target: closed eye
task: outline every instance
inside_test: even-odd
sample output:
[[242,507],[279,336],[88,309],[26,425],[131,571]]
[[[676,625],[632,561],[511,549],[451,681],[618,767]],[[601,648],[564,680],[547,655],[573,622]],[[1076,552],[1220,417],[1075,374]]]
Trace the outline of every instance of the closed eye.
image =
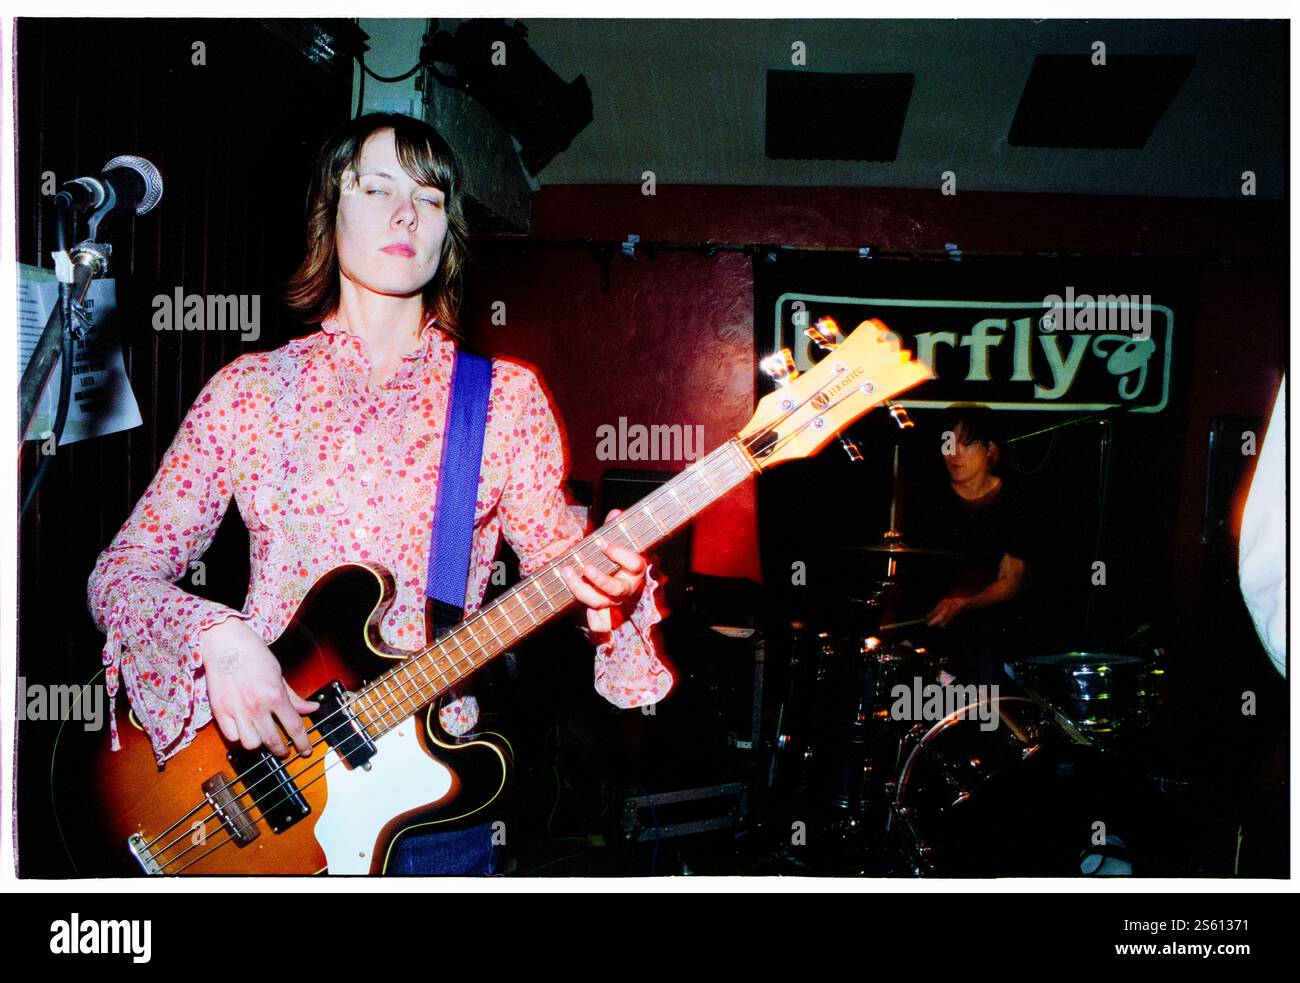
[[[417,201],[437,207],[441,207],[445,201],[442,197],[433,198],[427,197],[421,197]],[[385,189],[377,188],[364,190],[366,195],[388,195],[389,191]]]
[[[420,200],[426,204],[432,204],[434,208],[442,208],[442,198],[421,198]],[[386,195],[387,191],[375,187],[364,193],[370,195]]]

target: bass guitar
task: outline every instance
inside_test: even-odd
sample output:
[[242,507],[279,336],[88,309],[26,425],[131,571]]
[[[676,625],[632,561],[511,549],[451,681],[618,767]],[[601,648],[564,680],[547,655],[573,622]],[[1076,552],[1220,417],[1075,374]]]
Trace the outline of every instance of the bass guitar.
[[271,646],[292,689],[321,704],[306,720],[314,752],[307,758],[294,751],[284,758],[227,744],[215,724],[202,728],[191,744],[159,768],[145,732],[128,724],[119,728],[123,748],[101,754],[96,777],[102,828],[130,870],[148,875],[383,874],[399,837],[478,813],[504,788],[509,756],[505,746],[482,735],[454,742],[438,729],[433,706],[448,690],[576,602],[558,573],[561,565],[593,563],[613,570],[601,547],[609,541],[644,553],[750,477],[779,463],[811,455],[872,407],[931,377],[879,320],[865,321],[846,338],[826,318],[807,333],[827,352],[808,372],[798,373],[787,350],[768,357],[761,366],[777,383],[737,435],[418,652],[402,652],[385,645],[378,629],[395,593],[392,574],[375,564],[347,564],[332,571],[311,588],[285,631]]

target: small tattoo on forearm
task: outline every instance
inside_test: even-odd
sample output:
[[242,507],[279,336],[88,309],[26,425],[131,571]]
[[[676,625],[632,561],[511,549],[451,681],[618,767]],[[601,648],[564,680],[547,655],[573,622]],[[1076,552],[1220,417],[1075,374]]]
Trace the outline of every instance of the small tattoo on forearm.
[[242,662],[242,656],[238,650],[231,649],[218,655],[214,662],[215,666],[219,671],[229,674],[233,673],[238,669]]

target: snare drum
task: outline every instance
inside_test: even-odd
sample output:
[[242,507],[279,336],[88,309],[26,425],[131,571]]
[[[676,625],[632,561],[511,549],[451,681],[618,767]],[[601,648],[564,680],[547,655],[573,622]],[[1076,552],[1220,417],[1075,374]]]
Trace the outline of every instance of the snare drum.
[[1018,675],[1022,684],[1036,691],[1084,732],[1092,736],[1109,735],[1142,728],[1148,722],[1152,701],[1153,666],[1148,660],[1134,655],[1074,651],[1027,658],[1018,664]]

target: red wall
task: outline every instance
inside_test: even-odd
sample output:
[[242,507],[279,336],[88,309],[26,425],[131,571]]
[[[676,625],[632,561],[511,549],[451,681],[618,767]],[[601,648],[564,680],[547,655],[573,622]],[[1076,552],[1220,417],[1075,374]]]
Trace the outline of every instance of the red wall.
[[[708,259],[688,253],[664,253],[655,259],[615,257],[611,263],[609,293],[601,291],[599,267],[588,253],[563,251],[483,251],[478,255],[467,319],[473,314],[473,341],[483,350],[532,363],[548,386],[565,428],[573,478],[597,483],[606,466],[677,471],[685,462],[609,462],[596,460],[598,428],[627,419],[627,424],[703,426],[704,450],[700,456],[733,436],[750,417],[754,406],[752,284],[749,259],[738,253]],[[754,490],[751,482],[714,506],[696,522],[693,537],[693,568],[702,573],[759,579]],[[488,313],[498,299],[506,304],[506,325],[491,325]]]
[[[954,242],[965,254],[1015,254],[1044,251],[1204,258],[1199,288],[1196,357],[1189,400],[1188,445],[1179,508],[1175,593],[1194,599],[1200,559],[1198,541],[1208,419],[1220,413],[1267,413],[1284,358],[1287,227],[1286,209],[1278,203],[965,192],[952,196],[915,190],[820,188],[663,187],[652,197],[623,186],[550,186],[536,196],[533,235],[538,240],[624,240],[630,233],[650,241],[790,244],[811,247],[872,247],[877,251],[932,251]],[[605,464],[595,460],[596,428],[626,415],[630,422],[704,424],[708,447],[727,438],[747,420],[753,409],[752,279],[749,259],[741,254],[660,253],[656,258],[611,258],[609,292],[601,292],[599,266],[589,253],[576,250],[519,250],[490,247],[480,250],[466,311],[482,348],[523,358],[540,369],[567,425],[574,477],[595,481]],[[759,577],[752,484],[696,524],[694,568],[711,574]],[[507,325],[489,326],[485,314],[494,299],[507,302]]]

